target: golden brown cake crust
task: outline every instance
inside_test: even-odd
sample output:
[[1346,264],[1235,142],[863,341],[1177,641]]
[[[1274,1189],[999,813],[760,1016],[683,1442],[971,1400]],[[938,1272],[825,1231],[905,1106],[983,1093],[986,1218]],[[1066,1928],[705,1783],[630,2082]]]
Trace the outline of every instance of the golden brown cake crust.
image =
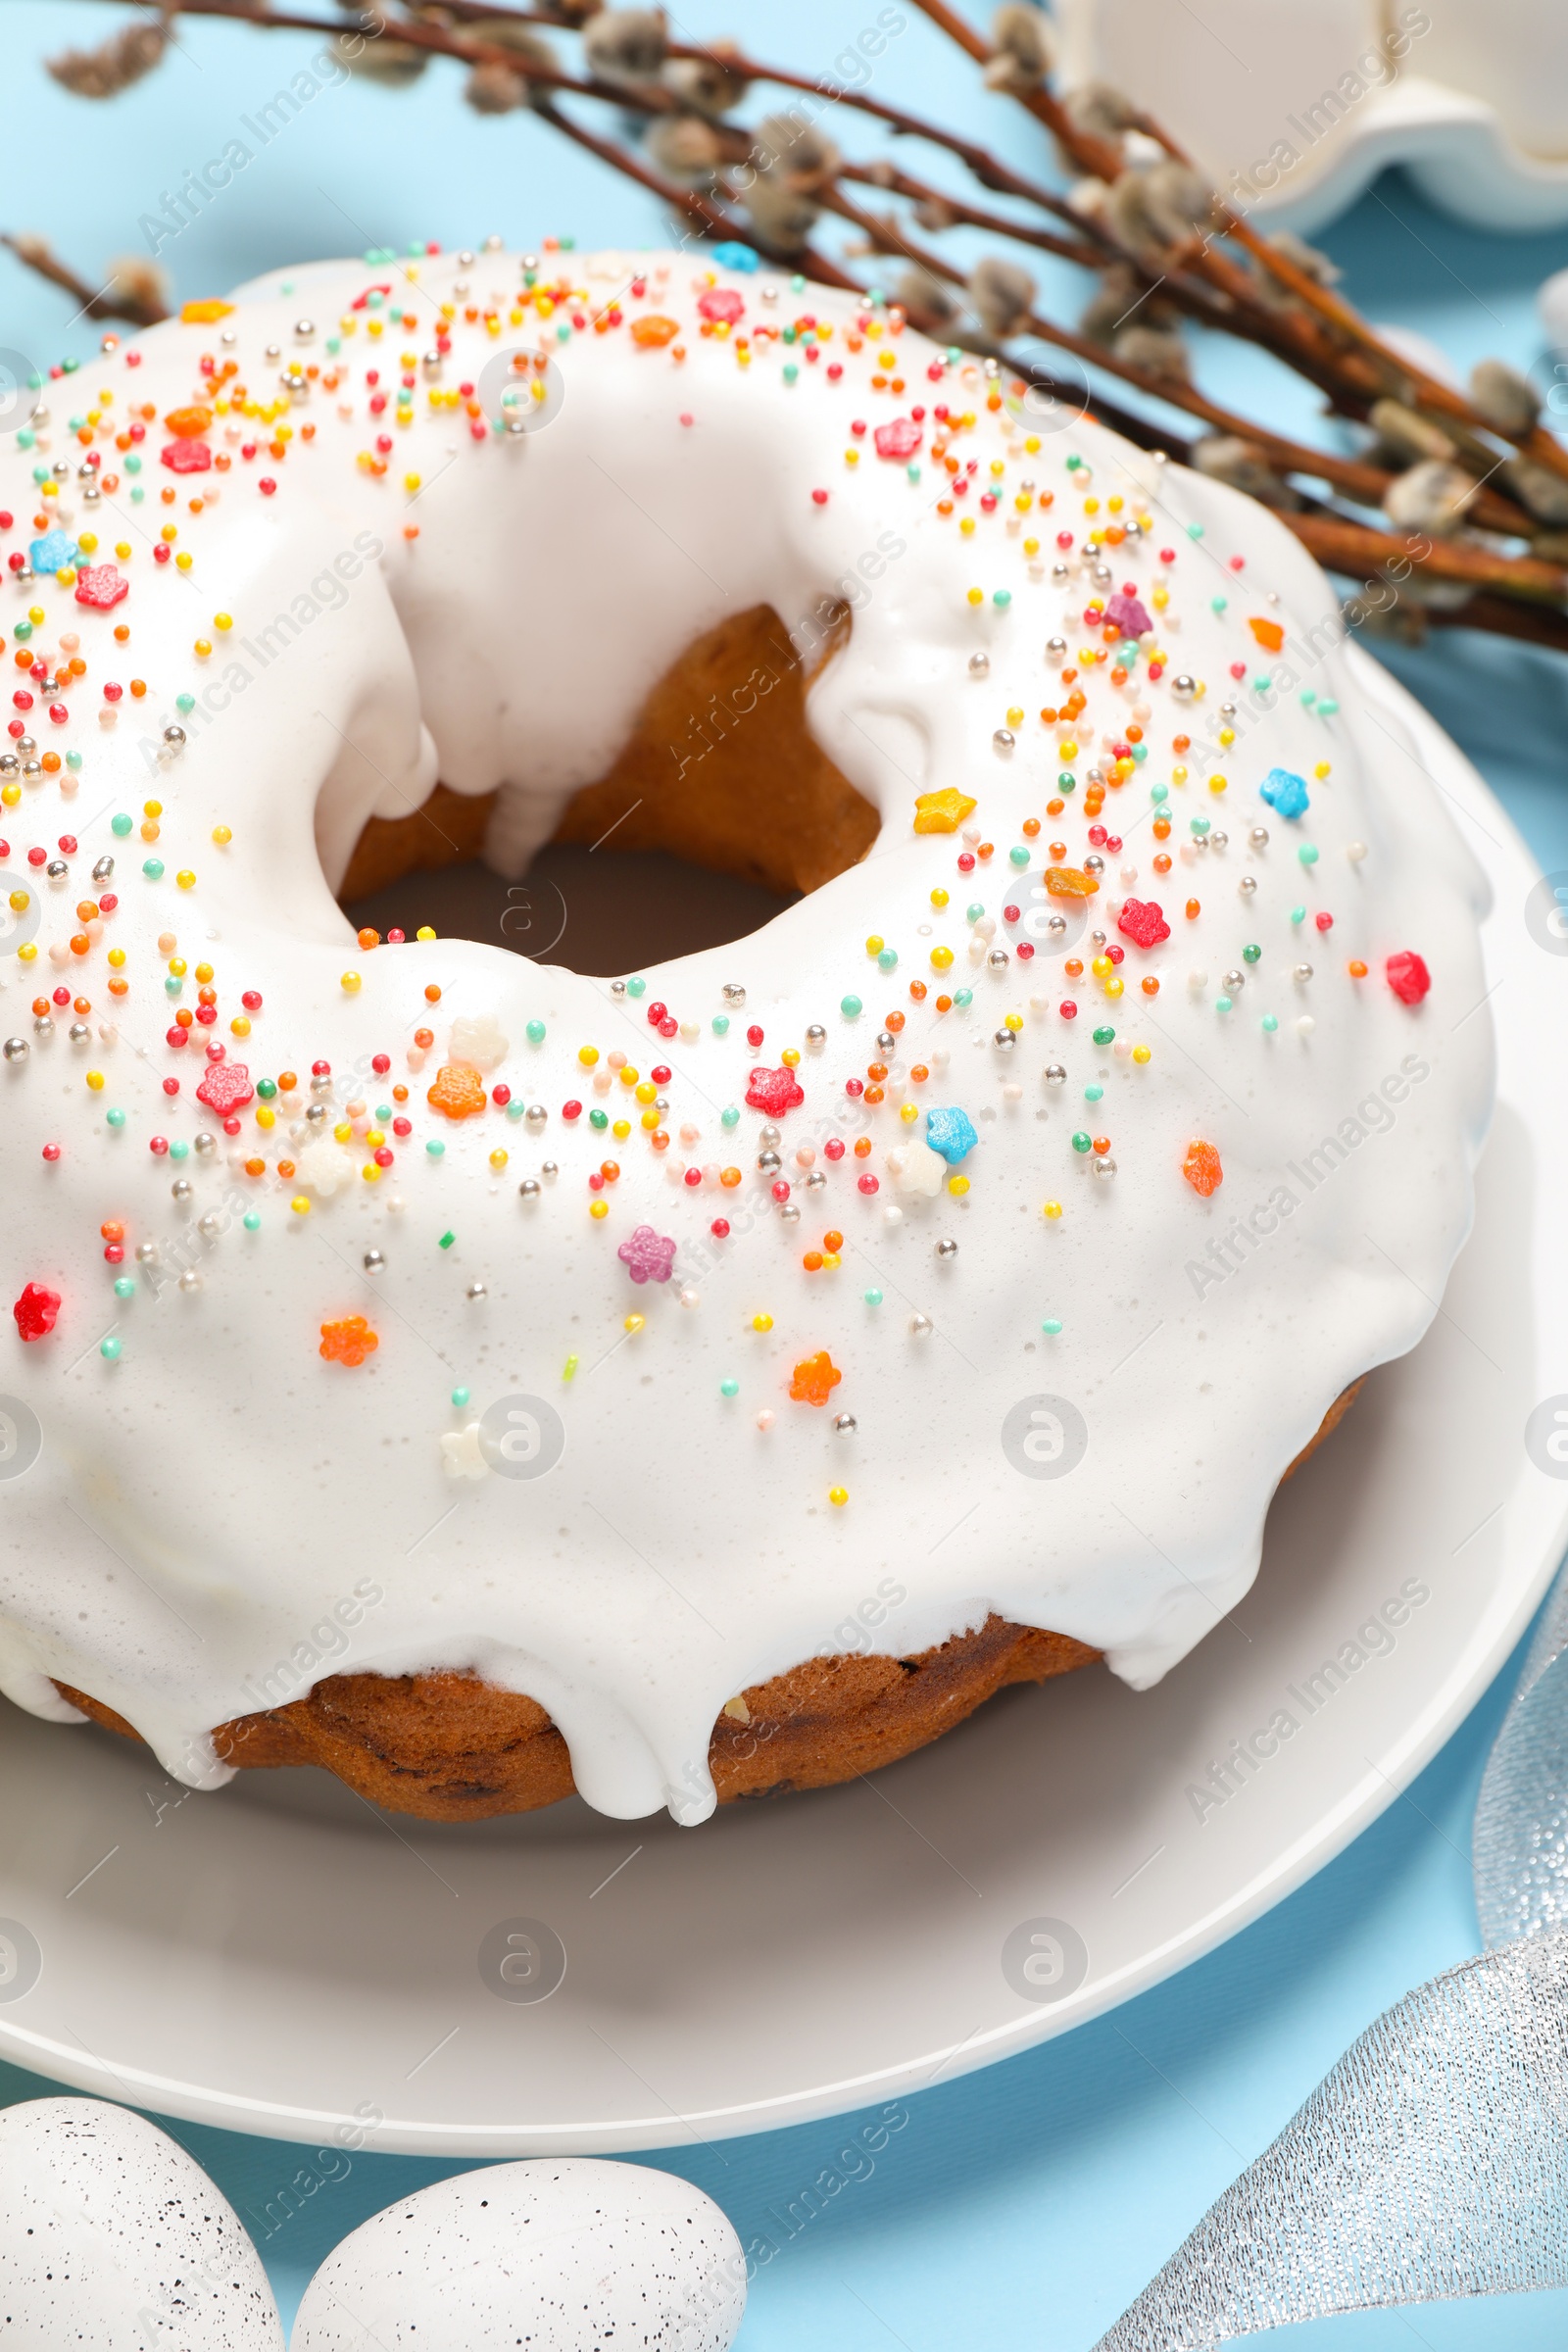
[[[220,1755],[241,1769],[318,1763],[377,1805],[426,1819],[456,1822],[539,1808],[574,1792],[566,1742],[538,1702],[458,1672],[398,1677],[357,1672],[323,1679],[305,1698],[216,1727],[213,1740]],[[1018,1626],[992,1614],[980,1629],[908,1658],[845,1654],[814,1658],[743,1692],[718,1716],[710,1741],[709,1762],[720,1802],[833,1785],[899,1760],[938,1738],[1008,1684],[1044,1681],[1096,1661],[1100,1652],[1066,1636]],[[104,1727],[131,1739],[138,1737],[122,1717],[90,1695],[59,1683],[61,1694]],[[1337,1399],[1286,1478],[1333,1432],[1360,1390],[1359,1381]]]

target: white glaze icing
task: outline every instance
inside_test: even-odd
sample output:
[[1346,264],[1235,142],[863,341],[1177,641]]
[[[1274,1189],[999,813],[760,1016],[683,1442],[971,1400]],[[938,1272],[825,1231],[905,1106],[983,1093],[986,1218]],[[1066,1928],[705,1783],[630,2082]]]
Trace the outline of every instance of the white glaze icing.
[[[51,580],[6,589],[5,629],[39,605],[38,648],[77,630],[87,670],[38,743],[83,755],[74,798],[46,775],[0,817],[18,882],[28,846],[77,834],[67,880],[45,888],[37,959],[0,963],[0,1027],[30,1050],[0,1069],[6,1279],[63,1295],[55,1331],[27,1345],[5,1317],[0,1387],[38,1417],[38,1459],[0,1485],[0,1690],[34,1712],[71,1721],[54,1677],[115,1706],[183,1781],[221,1784],[208,1730],[345,1669],[470,1668],[551,1710],[588,1801],[613,1815],[709,1812],[708,1730],[731,1694],[822,1649],[909,1653],[998,1613],[1091,1642],[1135,1686],[1157,1679],[1248,1590],[1279,1475],[1348,1382],[1420,1339],[1467,1228],[1493,1076],[1477,930],[1485,887],[1371,666],[1333,645],[1334,593],[1282,525],[1224,487],[1146,458],[1099,427],[987,411],[987,380],[906,332],[849,350],[850,298],[719,271],[746,306],[735,335],[701,335],[690,259],[603,255],[555,264],[588,298],[514,326],[516,256],[392,269],[331,263],[256,283],[221,326],[172,322],[57,386],[37,447],[0,456],[0,497],[26,545],[38,465],[68,459],[63,527],[131,544],[128,598],[98,613]],[[849,582],[855,628],[809,697],[816,739],[885,818],[873,855],[749,940],[649,970],[643,997],[464,940],[359,951],[331,894],[367,817],[502,785],[490,855],[514,874],[623,743],[649,688],[700,631],[763,600],[801,628]],[[201,1049],[169,1049],[163,932],[215,969],[218,1040],[257,1077],[331,1063],[333,1114],[406,1084],[414,1131],[374,1184],[366,1144],[259,1129],[252,1101],[231,1143],[195,1100]],[[457,301],[446,390],[500,351],[551,335],[566,397],[544,430],[479,438],[416,379],[382,478],[355,464],[374,444],[365,368],[429,350],[440,302]],[[322,368],[340,317],[342,383],[297,400],[284,463],[254,416],[219,414],[208,438],[229,469],[176,481],[148,424],[139,504],[112,434],[132,400],[170,412],[201,390],[200,355],[232,356],[256,400],[293,361]],[[1148,754],[1100,817],[1120,837],[1088,918],[1126,951],[1120,1001],[1064,971],[1035,888],[1053,837],[1082,861],[1085,780],[1143,704]],[[1152,528],[1111,553],[1115,586],[1170,592],[1125,688],[1085,671],[1082,722],[1046,727],[1063,657],[1091,646],[1088,570],[1054,583],[1056,532],[1105,527],[1114,496]],[[578,1060],[584,1045],[668,1067],[668,1151],[595,1134],[562,1104],[623,1106]],[[851,433],[923,402],[976,415],[951,453],[980,470],[944,516],[927,415],[916,478]],[[449,1124],[424,1101],[456,1021],[517,1100],[546,1107],[542,1130],[498,1111]],[[521,1393],[560,1414],[565,1451],[537,1479],[498,1474],[478,1439],[485,1409]],[[1088,1432],[1082,1459],[1054,1481],[1021,1474],[1006,1415],[1037,1395],[1067,1398]],[[747,1077],[795,1049],[806,1101],[779,1122],[797,1223],[771,1200]],[[900,1101],[963,1108],[978,1132],[963,1199],[941,1186]],[[67,423],[101,383],[115,394],[95,445],[119,489],[83,506]],[[62,978],[91,998],[88,1042],[35,1035],[28,1000]],[[974,872],[958,873],[962,836],[910,831],[917,793],[972,794]],[[673,1280],[634,1286],[616,1251],[642,1223],[676,1242]],[[121,899],[80,958],[64,946],[103,853]],[[357,1369],[319,1357],[319,1326],[362,1313],[380,1345]],[[848,1098],[895,1006],[907,1015],[877,1108]],[[353,298],[389,278],[418,323],[372,340]],[[844,1376],[825,1410],[789,1398],[792,1366],[825,1348]],[[1125,896],[1161,903],[1172,936],[1145,952],[1108,919]],[[160,880],[110,818],[161,799]],[[1275,766],[1306,778],[1311,808],[1288,822],[1258,793]],[[756,331],[806,314],[835,327],[815,358]],[[1194,1138],[1219,1149],[1225,1182],[1204,1200],[1182,1176]],[[1401,951],[1426,958],[1431,994],[1406,1005],[1384,976]],[[634,346],[625,318],[676,317],[684,355]],[[155,768],[152,747],[190,691],[184,753]],[[1044,813],[1069,737],[1080,786],[1058,818]],[[622,1170],[596,1223],[586,1178],[609,1150]],[[149,1239],[161,1251],[125,1303],[110,1288]],[[906,389],[869,388],[870,352],[896,348]],[[1226,696],[1239,705],[1232,746],[1198,757]],[[684,1163],[745,1171],[740,1191],[679,1180]],[[1279,660],[1319,704],[1250,682]],[[193,567],[151,562],[166,512]],[[1071,1146],[1077,1129],[1110,1137],[1113,1176]],[[829,1227],[845,1235],[839,1267],[802,1269]],[[1021,878],[1007,862],[1026,816],[1043,820]],[[124,1221],[126,1265],[103,1263],[103,1220]],[[100,719],[105,679],[151,687]],[[176,1165],[150,1137],[219,1140]],[[248,1038],[229,1031],[247,989],[265,998]],[[339,594],[333,560],[381,545]],[[1260,653],[1251,619],[1284,627],[1283,656]],[[1224,850],[1191,846],[1195,817],[1229,833]],[[119,1005],[107,994],[109,946],[126,950]],[[620,295],[622,324],[571,329]],[[1066,455],[1093,465],[1090,519]],[[656,1000],[682,1024],[666,1041],[647,1024]],[[1152,838],[1157,782],[1175,829]]]

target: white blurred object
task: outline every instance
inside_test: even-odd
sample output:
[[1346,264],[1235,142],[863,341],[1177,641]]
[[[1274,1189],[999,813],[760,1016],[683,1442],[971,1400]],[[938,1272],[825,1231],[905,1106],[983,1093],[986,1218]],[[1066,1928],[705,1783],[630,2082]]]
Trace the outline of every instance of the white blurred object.
[[[1554,362],[1568,368],[1568,269],[1551,275],[1539,289],[1538,306],[1546,343]],[[1560,373],[1557,377],[1558,387],[1562,386],[1565,379]],[[1548,398],[1548,408],[1561,405]],[[1554,419],[1560,429],[1561,417]]]
[[1056,0],[1063,88],[1103,81],[1128,93],[1188,150],[1239,210],[1310,233],[1352,203],[1381,170],[1401,163],[1432,202],[1478,226],[1506,231],[1540,229],[1568,221],[1568,0],[1201,0],[1200,9],[1170,5],[1172,0]]

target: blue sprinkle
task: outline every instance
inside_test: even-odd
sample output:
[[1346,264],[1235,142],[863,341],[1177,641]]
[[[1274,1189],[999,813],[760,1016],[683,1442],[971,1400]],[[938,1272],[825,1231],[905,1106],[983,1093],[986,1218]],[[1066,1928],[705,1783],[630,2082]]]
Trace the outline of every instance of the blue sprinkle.
[[1259,788],[1262,799],[1272,807],[1283,819],[1297,819],[1305,813],[1311,804],[1303,777],[1276,766]]
[[31,541],[28,552],[29,563],[34,574],[54,574],[66,567],[78,565],[83,560],[76,542],[70,532],[58,527]]
[[933,1107],[926,1111],[927,1142],[951,1166],[962,1161],[978,1141],[977,1131],[965,1112],[956,1107]]
[[709,258],[718,267],[747,274],[755,273],[760,266],[760,257],[754,249],[737,241],[724,240],[710,249]]

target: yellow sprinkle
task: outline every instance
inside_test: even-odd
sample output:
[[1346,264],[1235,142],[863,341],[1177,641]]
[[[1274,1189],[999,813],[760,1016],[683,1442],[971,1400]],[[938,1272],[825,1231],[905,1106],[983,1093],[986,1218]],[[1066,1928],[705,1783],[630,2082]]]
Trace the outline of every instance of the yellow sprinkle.
[[96,1070],[91,1070],[86,1073],[86,1083],[89,1089],[95,1091],[101,1091],[105,1083],[104,1074]]
[[836,1486],[829,1491],[829,1501],[836,1506],[843,1506],[849,1499],[848,1490],[840,1486]]
[[880,935],[872,934],[865,939],[865,951],[869,956],[879,955],[885,945],[885,939]]
[[311,1208],[311,1202],[308,1197],[303,1195],[298,1195],[291,1200],[290,1206],[294,1213],[302,1216],[308,1214]]
[[175,558],[176,567],[182,570],[188,570],[191,566],[193,560],[189,552],[179,552]]
[[28,942],[20,947],[17,952],[19,960],[29,962],[35,959],[37,955],[36,943]]
[[437,935],[434,929],[428,926],[422,926],[417,929],[416,936],[418,942],[432,942],[436,939]]
[[799,1064],[801,1057],[799,1050],[792,1048],[782,1050],[781,1056],[781,1061],[784,1065],[793,1067]]
[[629,1335],[634,1335],[645,1327],[645,1317],[637,1313],[633,1313],[623,1318],[623,1329]]
[[945,970],[954,962],[954,950],[945,946],[940,946],[932,950],[930,959],[932,967],[937,970]]
[[358,993],[362,985],[362,976],[356,971],[349,970],[341,974],[340,985],[344,992],[349,994]]
[[177,871],[175,879],[178,887],[183,890],[188,890],[194,887],[197,878],[195,873],[192,869],[184,868]]
[[980,606],[984,602],[983,590],[976,586],[971,586],[967,592],[967,602],[974,607]]
[[199,638],[194,641],[193,650],[196,656],[201,659],[210,658],[213,648],[211,641],[204,638]]
[[1043,1205],[1043,1214],[1050,1220],[1059,1219],[1062,1213],[1061,1203],[1054,1200],[1046,1201]]
[[624,1119],[618,1119],[612,1123],[611,1133],[618,1141],[624,1141],[630,1132],[630,1123]]
[[758,1313],[752,1319],[752,1327],[755,1332],[765,1333],[773,1327],[773,1319],[769,1313]]
[[961,1198],[970,1190],[970,1179],[960,1174],[956,1174],[948,1179],[948,1190],[953,1197]]
[[585,1067],[591,1067],[599,1060],[599,1052],[597,1048],[592,1046],[585,1046],[579,1049],[578,1055],[579,1063]]
[[1023,1026],[1022,1016],[1013,1013],[1004,1016],[1004,1026],[1015,1033],[1020,1032]]
[[374,1183],[379,1181],[382,1171],[375,1162],[371,1161],[364,1164],[362,1168],[362,1178],[368,1183]]
[[226,846],[232,839],[231,829],[227,825],[220,824],[213,828],[211,836],[214,843],[220,847]]
[[579,1363],[579,1356],[574,1353],[567,1356],[563,1369],[562,1378],[564,1383],[569,1383],[574,1376]]
[[241,1014],[234,1017],[230,1023],[231,1034],[239,1038],[247,1037],[251,1032],[252,1025],[248,1016]]
[[590,1215],[596,1219],[602,1219],[608,1215],[609,1204],[602,1199],[595,1199],[590,1205]]
[[912,1102],[906,1102],[900,1108],[900,1119],[906,1123],[911,1123],[918,1118],[918,1106]]
[[214,615],[214,626],[220,631],[227,631],[233,627],[232,616],[225,612],[220,612]]
[[1145,1065],[1152,1059],[1152,1050],[1147,1044],[1140,1044],[1133,1047],[1132,1059],[1136,1064]]
[[945,906],[949,902],[949,894],[946,889],[936,888],[930,894],[930,904],[937,908]]
[[1224,775],[1216,772],[1208,778],[1208,788],[1211,793],[1217,795],[1222,794],[1227,790],[1228,780]]

